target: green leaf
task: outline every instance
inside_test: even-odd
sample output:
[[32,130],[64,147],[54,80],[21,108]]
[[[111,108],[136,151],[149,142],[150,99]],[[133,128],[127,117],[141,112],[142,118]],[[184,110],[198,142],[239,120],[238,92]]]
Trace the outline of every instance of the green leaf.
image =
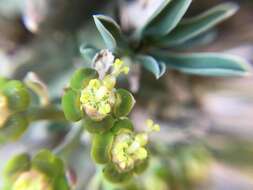
[[67,91],[66,91],[62,98],[62,103],[61,101],[62,108],[64,112],[64,114],[67,120],[72,121],[78,121],[82,118],[82,114],[80,108],[80,94],[77,92],[73,90],[69,90]]
[[135,103],[135,100],[132,94],[128,91],[124,89],[118,89],[116,92],[116,104],[113,111],[114,111],[114,113],[115,117],[120,118],[118,117],[123,117],[128,115],[132,109]]
[[167,34],[175,28],[182,18],[189,7],[191,3],[191,0],[165,0],[164,2],[153,15],[149,21],[147,23],[142,30],[142,34],[145,36],[151,36],[155,37],[159,36],[163,36]]
[[90,80],[98,78],[98,74],[97,71],[91,68],[83,68],[76,70],[72,77],[70,83],[70,87],[76,90],[78,90],[82,89],[87,86]]
[[119,44],[122,40],[122,38],[121,31],[119,26],[112,18],[102,15],[97,15],[93,16],[96,26],[102,37],[106,45],[109,50],[114,51]]
[[30,103],[30,95],[28,90],[26,86],[21,82],[16,80],[13,80],[6,83],[3,88],[3,93],[8,97],[8,101],[10,109],[14,111],[22,111],[28,108],[28,107]]
[[156,59],[151,56],[147,55],[141,55],[137,56],[137,59],[138,63],[139,63],[144,66],[147,70],[151,72],[155,75],[156,79],[158,79],[165,73],[166,69],[166,67],[163,62],[160,62],[156,60]]
[[220,77],[233,76],[243,76],[248,75],[251,71],[251,67],[248,62],[244,60],[239,57],[225,54],[217,53],[191,53],[193,54],[187,53],[158,53],[155,57],[164,61],[167,67],[178,70],[184,73],[197,75],[208,76],[216,76]]
[[112,144],[113,142],[114,136],[112,132],[105,132],[107,133],[99,134],[94,134],[92,139],[91,156],[96,163],[99,164],[104,164],[108,162],[109,162]]
[[221,22],[235,14],[239,7],[235,4],[233,3],[224,3],[209,10],[196,17],[188,19],[185,19],[181,22],[179,24],[173,31],[160,39],[159,40],[158,44],[163,46],[167,46],[169,47],[177,45],[184,43],[189,40],[207,31]]
[[176,49],[179,50],[184,50],[192,48],[199,47],[209,44],[214,41],[217,37],[218,33],[217,35],[217,30],[215,29],[211,29],[213,30],[210,30],[191,39],[186,41],[186,42],[183,43],[176,46]]
[[99,51],[100,50],[92,46],[88,45],[83,45],[81,46],[80,47],[80,52],[82,56],[87,63],[92,63],[92,61],[95,56]]
[[87,115],[84,119],[84,121],[83,125],[88,132],[93,133],[103,133],[107,131],[113,127],[114,123],[115,120],[114,120],[112,116],[108,116],[101,121],[95,121],[90,118]]

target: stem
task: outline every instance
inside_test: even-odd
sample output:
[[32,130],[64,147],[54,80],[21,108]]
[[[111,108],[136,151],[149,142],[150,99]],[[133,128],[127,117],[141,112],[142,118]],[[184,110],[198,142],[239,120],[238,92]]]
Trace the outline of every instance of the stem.
[[99,190],[102,182],[102,176],[103,178],[102,173],[102,167],[97,167],[97,170],[93,177],[91,179],[88,185],[88,188],[87,189],[95,190]]
[[55,120],[66,121],[64,114],[60,109],[54,106],[48,106],[44,107],[35,107],[30,109],[27,113],[31,122],[35,121],[44,120]]
[[69,132],[65,137],[63,141],[59,146],[54,149],[54,153],[58,155],[63,155],[68,156],[71,151],[75,150],[75,147],[80,144],[80,138],[82,134],[83,128],[84,127],[73,125],[75,126],[72,126]]

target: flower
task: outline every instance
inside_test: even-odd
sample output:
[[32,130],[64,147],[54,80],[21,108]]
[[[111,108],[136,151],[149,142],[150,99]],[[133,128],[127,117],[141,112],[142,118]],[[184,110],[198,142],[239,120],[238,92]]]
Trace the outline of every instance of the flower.
[[127,130],[122,130],[115,138],[114,143],[113,143],[111,152],[112,156],[112,161],[116,166],[119,171],[123,171],[125,172],[131,170],[135,167],[136,163],[140,162],[144,160],[148,157],[148,153],[145,147],[147,143],[147,137],[142,138],[142,137],[147,135],[143,134],[135,134],[134,132]]
[[[94,64],[94,67],[105,68],[103,66],[106,62],[106,71],[103,75],[99,74],[99,70],[97,70],[90,68],[83,68],[76,71],[73,75],[70,82],[70,86],[64,94],[62,100],[62,105],[64,113],[67,119],[71,121],[78,121],[82,119],[87,130],[92,133],[98,132],[97,127],[98,129],[103,120],[108,120],[104,123],[114,124],[110,120],[116,118],[123,117],[127,116],[132,109],[135,102],[133,97],[129,91],[122,89],[116,89],[116,81],[118,76],[122,73],[128,74],[129,67],[124,65],[124,62],[118,58],[114,60],[114,56],[110,56],[104,60],[101,56],[108,56],[109,54],[104,51],[96,55],[93,62],[99,61],[99,64]],[[106,127],[111,129],[112,125]],[[104,131],[103,126],[100,132]],[[108,64],[111,67],[107,68]],[[89,126],[86,127],[88,122]]]
[[17,155],[10,159],[4,169],[3,175],[4,183],[4,188],[2,189],[9,190],[59,190],[57,189],[66,190],[71,190],[67,180],[62,160],[47,150],[41,150],[32,158],[27,154],[25,153]]

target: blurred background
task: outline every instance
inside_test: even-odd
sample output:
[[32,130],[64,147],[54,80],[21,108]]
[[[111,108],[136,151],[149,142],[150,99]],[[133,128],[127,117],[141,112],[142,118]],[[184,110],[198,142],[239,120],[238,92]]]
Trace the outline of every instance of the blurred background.
[[[157,134],[152,137],[154,144],[158,143],[161,147],[174,147],[188,142],[203,143],[212,156],[212,162],[208,168],[207,178],[196,185],[194,189],[207,190],[253,190],[253,77],[237,78],[207,78],[188,76],[172,71],[168,72],[157,82],[149,72],[137,72],[137,76],[133,79],[136,91],[135,96],[138,104],[131,115],[137,126],[141,125],[146,118],[151,116],[156,118],[156,122],[161,124],[162,132]],[[85,43],[95,45],[103,49],[103,42],[97,31],[93,22],[92,15],[99,13],[113,16],[126,32],[130,31],[136,27],[142,25],[162,0],[116,0],[112,1],[100,0],[0,0],[0,75],[3,76],[22,80],[30,70],[36,73],[47,85],[52,99],[57,103],[70,76],[76,68],[85,65],[79,53],[79,46]],[[198,48],[190,49],[194,51],[227,52],[232,54],[239,55],[253,63],[253,0],[236,0],[241,7],[237,14],[222,24],[214,31],[214,35]],[[43,147],[53,148],[62,141],[69,130],[69,126],[64,123],[39,122],[32,125],[29,130],[20,141],[0,146],[0,172],[5,163],[12,155],[24,151],[33,152]],[[79,181],[77,189],[84,189],[85,184],[90,181],[94,168],[89,156],[89,146],[88,137],[84,134],[81,141],[71,145],[75,147],[75,151],[68,154],[67,158],[70,171],[75,171]],[[196,15],[225,0],[194,0],[186,17]],[[181,189],[178,187],[171,190]],[[170,188],[162,187],[166,190]]]

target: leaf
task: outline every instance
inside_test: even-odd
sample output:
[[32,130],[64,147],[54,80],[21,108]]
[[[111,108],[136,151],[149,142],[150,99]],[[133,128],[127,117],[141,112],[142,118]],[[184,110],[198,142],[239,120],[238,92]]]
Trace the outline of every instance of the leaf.
[[213,30],[210,30],[191,39],[181,44],[178,44],[176,47],[177,50],[183,50],[191,48],[199,47],[209,44],[214,41],[217,37],[218,33],[217,35],[217,30],[215,29],[211,29]]
[[181,44],[207,31],[221,22],[235,14],[238,9],[238,5],[234,3],[226,3],[219,5],[205,12],[198,16],[189,19],[185,19],[170,33],[159,40],[159,44],[163,46],[173,46]]
[[192,1],[190,0],[165,0],[164,2],[153,15],[147,23],[142,30],[142,34],[145,36],[152,36],[156,37],[157,35],[162,36],[167,34],[174,29],[182,18],[189,7]]
[[161,77],[165,72],[166,71],[166,67],[164,63],[162,62],[158,62],[154,57],[147,55],[139,55],[137,58],[138,63],[139,63],[144,66],[147,70],[153,73],[157,79]]
[[248,62],[244,60],[239,57],[225,54],[217,53],[194,53],[190,54],[178,53],[159,53],[154,56],[160,59],[165,62],[167,68],[170,68],[178,70],[184,73],[197,75],[208,76],[218,76],[222,77],[233,76],[243,76],[248,75],[251,71],[251,67]]
[[122,41],[122,37],[120,28],[118,24],[111,18],[103,15],[96,15],[94,16],[93,16],[96,26],[102,37],[108,49],[109,49],[112,51],[114,51],[119,43]]
[[99,51],[100,50],[92,46],[88,45],[84,44],[86,45],[81,45],[80,48],[80,52],[85,61],[89,62],[87,63],[92,63],[92,61],[95,56]]

